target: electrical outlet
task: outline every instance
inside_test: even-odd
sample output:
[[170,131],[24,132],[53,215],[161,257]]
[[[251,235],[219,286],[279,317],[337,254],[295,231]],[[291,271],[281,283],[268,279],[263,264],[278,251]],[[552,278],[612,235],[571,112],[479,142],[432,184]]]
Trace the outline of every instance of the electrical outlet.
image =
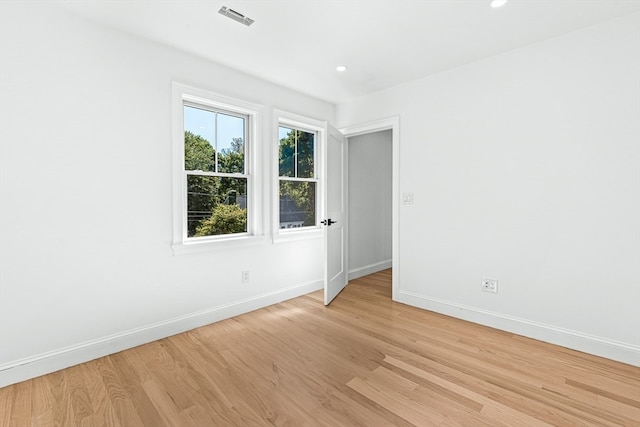
[[242,273],[241,278],[241,282],[244,283],[248,283],[250,278],[249,271],[250,270],[243,270]]
[[402,199],[402,203],[405,205],[413,205],[414,203],[414,197],[413,193],[403,193]]
[[486,292],[497,293],[498,291],[498,280],[496,279],[488,278],[484,278],[482,282],[482,290]]

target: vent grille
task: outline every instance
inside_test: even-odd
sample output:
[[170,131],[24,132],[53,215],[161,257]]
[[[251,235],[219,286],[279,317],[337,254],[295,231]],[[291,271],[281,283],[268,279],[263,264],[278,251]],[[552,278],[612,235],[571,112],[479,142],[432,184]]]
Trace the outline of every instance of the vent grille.
[[249,26],[254,23],[254,20],[232,9],[225,7],[227,6],[222,6],[219,13],[237,22],[241,23],[246,26]]

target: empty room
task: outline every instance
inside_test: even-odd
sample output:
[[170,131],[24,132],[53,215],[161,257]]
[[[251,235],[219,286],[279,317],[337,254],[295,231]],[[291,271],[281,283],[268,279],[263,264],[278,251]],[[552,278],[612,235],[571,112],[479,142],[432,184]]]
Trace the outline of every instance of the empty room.
[[640,0],[148,0],[0,0],[0,427],[53,426],[640,426]]

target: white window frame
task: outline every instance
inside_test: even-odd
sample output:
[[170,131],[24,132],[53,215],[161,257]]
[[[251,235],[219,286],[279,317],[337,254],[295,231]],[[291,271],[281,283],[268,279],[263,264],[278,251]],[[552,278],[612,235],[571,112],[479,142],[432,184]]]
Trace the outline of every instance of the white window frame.
[[[262,107],[258,105],[223,96],[210,92],[174,82],[172,86],[172,106],[173,124],[172,147],[173,197],[173,231],[172,247],[174,254],[180,254],[258,244],[265,240],[261,228],[261,207],[259,193],[260,188],[256,185],[258,148],[257,140],[260,130]],[[187,201],[186,172],[184,168],[184,104],[192,106],[200,106],[222,112],[228,112],[247,117],[245,149],[245,172],[241,177],[247,178],[247,233],[197,237],[187,237]]]
[[[274,110],[273,160],[272,209],[272,237],[274,243],[296,240],[304,240],[324,237],[324,232],[320,224],[324,210],[324,180],[322,175],[324,160],[324,152],[323,148],[326,144],[327,122],[280,110]],[[304,131],[316,133],[316,137],[314,149],[314,180],[316,184],[316,225],[297,228],[280,229],[280,185],[279,162],[279,126],[289,127]]]

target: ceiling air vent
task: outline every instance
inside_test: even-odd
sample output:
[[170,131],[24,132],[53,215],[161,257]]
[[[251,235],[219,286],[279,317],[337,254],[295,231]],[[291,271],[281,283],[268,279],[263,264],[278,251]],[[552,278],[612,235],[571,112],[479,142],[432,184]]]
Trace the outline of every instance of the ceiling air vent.
[[254,23],[254,20],[232,9],[225,7],[227,6],[222,6],[219,12],[221,14],[234,20],[247,26],[249,26]]

